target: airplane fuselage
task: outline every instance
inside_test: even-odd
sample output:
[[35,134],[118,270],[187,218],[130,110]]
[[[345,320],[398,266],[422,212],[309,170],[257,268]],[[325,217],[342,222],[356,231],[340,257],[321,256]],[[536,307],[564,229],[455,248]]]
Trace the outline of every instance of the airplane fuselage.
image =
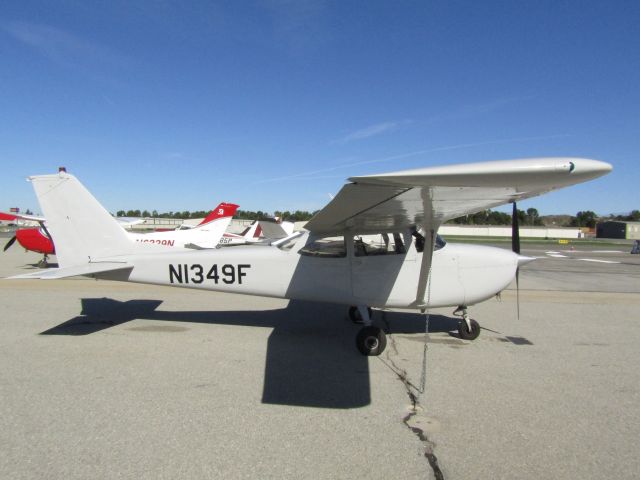
[[[154,253],[111,258],[132,263],[133,269],[127,274],[108,274],[98,276],[103,278],[214,291],[303,300],[332,302],[350,305],[367,305],[375,307],[417,308],[415,285],[420,274],[421,253],[417,252],[413,241],[405,253],[396,255],[356,256],[352,248],[346,248],[346,254],[341,257],[312,256],[301,254],[300,250],[306,241],[304,237],[289,251],[270,246],[243,246],[197,251]],[[430,307],[471,305],[490,298],[505,288],[513,280],[518,263],[518,255],[504,249],[470,245],[448,244],[434,252],[431,271],[431,280],[425,299]]]
[[34,228],[21,228],[16,230],[16,238],[20,245],[27,250],[48,255],[55,253],[53,242],[51,240],[44,232],[42,228],[32,227]]

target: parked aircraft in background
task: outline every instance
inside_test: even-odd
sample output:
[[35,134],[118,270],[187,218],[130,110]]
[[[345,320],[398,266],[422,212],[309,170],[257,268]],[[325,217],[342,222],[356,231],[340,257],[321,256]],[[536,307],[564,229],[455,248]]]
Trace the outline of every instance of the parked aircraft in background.
[[256,220],[240,234],[234,234],[229,232],[225,232],[219,243],[223,246],[234,245],[238,245],[261,242],[280,239],[287,237],[293,233],[294,229],[294,225],[292,222],[282,221],[279,219],[274,219],[274,221],[262,220]]
[[[53,243],[48,234],[44,225],[45,218],[31,215],[25,215],[14,213],[8,213],[0,212],[0,220],[5,221],[14,222],[18,226],[15,231],[14,235],[5,245],[3,251],[8,250],[17,240],[20,245],[27,250],[42,254],[43,258],[38,263],[38,267],[45,268],[48,266],[48,256],[54,253],[54,248]],[[22,227],[17,224],[20,221],[35,222],[40,223],[40,227]]]
[[[3,251],[8,250],[16,241],[26,250],[42,254],[43,258],[37,264],[39,268],[48,268],[48,256],[55,254],[55,250],[53,242],[45,226],[45,218],[37,216],[24,214],[0,212],[0,220],[5,221],[14,222],[17,226],[14,235],[5,245]],[[144,219],[127,218],[117,217],[118,222],[125,228],[131,227],[144,221]],[[31,225],[38,223],[40,227],[30,226],[23,226],[19,225],[20,221],[27,222]]]
[[[199,224],[187,230],[174,230],[158,232],[138,233],[126,231],[125,234],[133,241],[139,244],[142,248],[153,249],[183,249],[188,248],[197,249],[216,248],[239,205],[222,202]],[[16,240],[24,248],[44,255],[38,266],[45,269],[48,265],[48,256],[56,253],[52,236],[44,217],[25,215],[0,213],[0,220],[25,220],[39,223],[41,227],[18,228],[13,236],[4,247],[5,252]],[[124,221],[119,217],[114,220],[122,227],[141,223],[145,219],[128,219]]]
[[205,249],[216,248],[230,223],[233,216],[238,209],[238,205],[229,203],[220,203],[200,224],[192,228],[185,230],[172,230],[159,232],[143,233],[139,233],[127,232],[130,238],[137,243],[147,246],[178,249]]
[[[387,344],[384,331],[373,325],[369,307],[423,310],[430,307],[454,306],[462,318],[457,329],[462,339],[475,339],[481,331],[478,323],[469,317],[467,307],[492,297],[507,287],[516,275],[518,266],[533,259],[519,255],[518,236],[514,235],[514,252],[485,246],[447,244],[437,237],[438,227],[447,220],[600,177],[613,169],[608,163],[580,158],[534,158],[528,159],[465,164],[409,170],[350,178],[337,195],[306,224],[308,232],[293,235],[270,246],[253,245],[196,251],[141,253],[114,219],[72,175],[62,173],[30,177],[56,243],[59,268],[12,277],[52,279],[81,275],[116,280],[293,299],[341,303],[358,312],[365,324],[356,337],[356,346],[363,355],[379,355]],[[375,249],[359,240],[359,235],[378,235],[381,241]]]

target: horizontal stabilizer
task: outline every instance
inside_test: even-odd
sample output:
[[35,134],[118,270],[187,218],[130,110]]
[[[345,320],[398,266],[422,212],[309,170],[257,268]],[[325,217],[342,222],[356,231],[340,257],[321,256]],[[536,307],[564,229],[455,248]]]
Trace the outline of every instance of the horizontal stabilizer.
[[77,276],[81,276],[132,269],[133,265],[122,262],[97,262],[63,268],[54,268],[46,270],[40,270],[31,273],[8,277],[10,279],[57,279]]
[[214,249],[219,247],[219,243],[217,242],[200,242],[198,243],[189,243],[184,245],[185,248],[197,250]]
[[262,236],[269,239],[277,239],[284,238],[288,236],[288,234],[285,230],[282,225],[274,222],[260,221],[259,224],[262,229]]

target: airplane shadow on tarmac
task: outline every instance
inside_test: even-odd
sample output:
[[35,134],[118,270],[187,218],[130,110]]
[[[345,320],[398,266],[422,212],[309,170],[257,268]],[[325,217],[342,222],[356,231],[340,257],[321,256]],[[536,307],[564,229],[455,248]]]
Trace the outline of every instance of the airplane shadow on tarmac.
[[[157,311],[163,301],[135,299],[123,302],[108,298],[83,298],[81,314],[40,334],[43,335],[88,335],[135,319],[161,321],[265,327],[273,328],[267,345],[262,403],[339,409],[367,406],[371,402],[368,364],[369,359],[358,352],[355,345],[355,337],[360,327],[347,320],[346,306],[312,302],[290,301],[287,308],[261,311]],[[375,312],[373,321],[391,333],[424,333],[424,317],[418,314],[401,312],[384,312],[384,322],[380,321],[381,313]],[[430,321],[430,332],[450,332],[457,329],[457,319],[432,314]]]

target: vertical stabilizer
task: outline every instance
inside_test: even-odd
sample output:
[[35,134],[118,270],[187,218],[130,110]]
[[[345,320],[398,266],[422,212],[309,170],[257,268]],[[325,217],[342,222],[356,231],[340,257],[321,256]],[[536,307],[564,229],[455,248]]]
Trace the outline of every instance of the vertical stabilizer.
[[112,216],[74,176],[63,172],[51,175],[34,176],[30,178],[47,223],[47,228],[53,238],[59,267],[69,267],[83,264],[103,258],[131,253],[133,244],[124,230]]
[[230,221],[236,212],[240,205],[222,202],[203,219],[198,226],[201,226],[211,222],[219,219],[228,217]]
[[240,234],[245,240],[249,242],[257,240],[259,238],[262,231],[259,221],[254,220],[251,225],[244,230]]

